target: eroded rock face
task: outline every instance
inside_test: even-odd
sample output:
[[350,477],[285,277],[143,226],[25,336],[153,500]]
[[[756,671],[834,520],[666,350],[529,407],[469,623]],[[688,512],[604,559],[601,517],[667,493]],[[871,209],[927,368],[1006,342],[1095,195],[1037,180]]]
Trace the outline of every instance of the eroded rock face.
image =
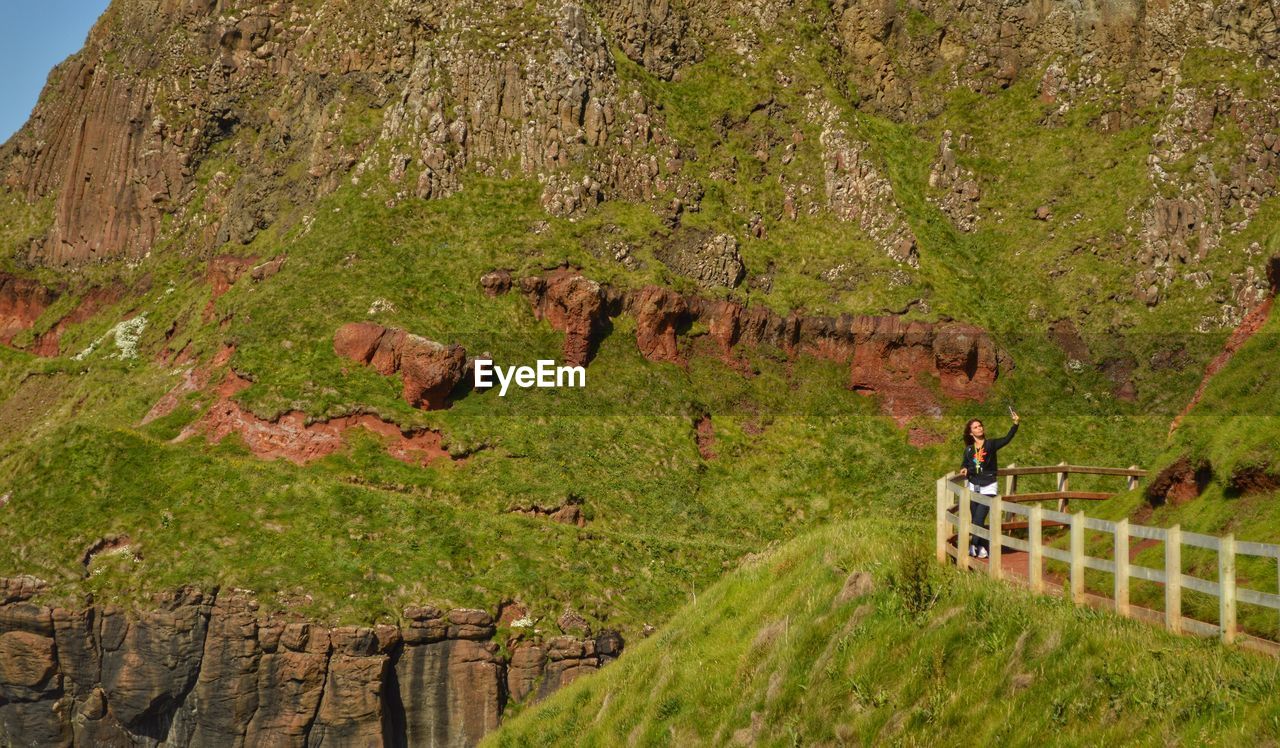
[[0,272],[0,344],[9,345],[16,335],[31,328],[35,322],[57,298],[57,294],[33,279],[21,278],[5,272]]
[[239,593],[213,594],[187,587],[159,598],[155,609],[134,613],[93,606],[78,610],[45,607],[28,601],[44,587],[29,580],[0,580],[6,595],[0,607],[0,742],[16,745],[285,745],[415,745],[472,746],[498,725],[506,704],[543,696],[618,657],[623,641],[614,631],[584,639],[566,636],[520,643],[508,660],[500,654],[493,617],[486,611],[470,609],[444,611],[428,607],[407,609],[403,626],[333,628],[258,615],[256,603]]
[[692,233],[674,242],[658,254],[661,260],[676,273],[692,279],[705,288],[735,288],[747,273],[738,250],[738,241],[732,234]]
[[547,321],[552,328],[566,333],[563,354],[565,363],[571,365],[586,365],[594,354],[598,334],[605,319],[605,294],[600,284],[566,268],[559,268],[543,276],[522,278],[521,289],[531,305],[536,319]]
[[409,464],[426,465],[435,460],[451,458],[440,433],[430,429],[418,429],[403,431],[393,423],[369,414],[346,416],[326,420],[310,422],[302,411],[286,412],[273,419],[262,418],[244,408],[233,399],[235,394],[251,385],[231,370],[226,379],[215,391],[218,398],[208,409],[205,416],[182,431],[173,441],[180,442],[202,433],[213,444],[233,434],[239,436],[250,451],[262,459],[285,458],[297,464],[304,464],[336,452],[345,445],[345,433],[356,428],[364,429],[382,438],[390,455]]
[[[595,283],[568,268],[560,268],[546,275],[523,278],[520,283],[538,319],[547,319],[557,329],[566,330],[565,352],[593,349],[608,318],[625,312],[635,318],[637,347],[648,360],[685,364],[680,333],[695,321],[705,323],[716,352],[732,367],[747,374],[749,366],[735,357],[735,348],[766,346],[778,348],[789,355],[803,353],[850,366],[850,389],[882,397],[883,411],[903,424],[915,415],[940,414],[941,409],[929,380],[935,379],[947,397],[982,401],[1001,372],[1013,366],[983,329],[957,322],[906,322],[895,316],[810,317],[793,313],[785,317],[761,306],[746,307],[736,301],[687,296],[654,285],[624,293]],[[371,332],[353,333],[353,339],[366,340],[358,350],[366,349]]]
[[639,350],[647,360],[684,364],[678,347],[677,334],[680,327],[687,322],[689,308],[683,297],[671,290],[655,286],[646,286],[627,298],[626,310],[636,319],[636,340]]
[[334,350],[337,355],[370,366],[386,377],[400,371],[403,381],[403,397],[410,405],[430,410],[446,407],[449,395],[462,380],[467,368],[466,352],[461,346],[441,344],[396,328],[388,328],[369,322],[346,324],[335,333]]

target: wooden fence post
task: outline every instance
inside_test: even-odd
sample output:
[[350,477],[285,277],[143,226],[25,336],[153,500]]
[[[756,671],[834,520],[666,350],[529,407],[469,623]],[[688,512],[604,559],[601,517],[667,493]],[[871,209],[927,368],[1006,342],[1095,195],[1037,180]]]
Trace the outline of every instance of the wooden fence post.
[[1002,527],[1003,501],[1001,496],[997,495],[989,498],[991,503],[988,524],[990,538],[989,545],[988,574],[993,578],[998,579],[1002,578]]
[[1029,558],[1029,583],[1032,590],[1037,593],[1043,593],[1044,589],[1042,574],[1043,562],[1042,528],[1043,516],[1043,508],[1040,504],[1036,503],[1030,506],[1028,532]]
[[948,524],[946,515],[948,507],[948,495],[947,486],[949,475],[937,480],[936,507],[936,556],[938,563],[945,564],[947,560],[947,554]]
[[[1138,481],[1138,477],[1133,475],[1129,475],[1127,482],[1127,490],[1132,491],[1137,487]],[[1133,470],[1139,469],[1137,465],[1130,465],[1128,469]]]
[[[1011,496],[1015,494],[1017,489],[1017,475],[1007,475],[1004,496]],[[1010,469],[1016,468],[1016,464],[1009,464]]]
[[[1057,472],[1057,491],[1060,493],[1067,492],[1069,484],[1069,474],[1064,470]],[[1064,497],[1059,497],[1057,509],[1060,512],[1066,512],[1067,508],[1067,499]],[[1059,467],[1064,467],[1068,464],[1064,461],[1059,463]]]
[[1130,613],[1129,594],[1129,522],[1126,517],[1115,523],[1114,563],[1115,567],[1114,576],[1114,594],[1117,615],[1128,617]]
[[1181,533],[1179,523],[1167,529],[1165,552],[1165,623],[1168,630],[1175,633],[1181,633],[1182,629],[1181,612]]
[[1084,528],[1085,515],[1082,510],[1071,515],[1070,526],[1070,596],[1073,603],[1080,604],[1084,602]]
[[1221,640],[1228,645],[1234,641],[1236,633],[1236,571],[1234,534],[1228,534],[1219,540],[1219,568],[1218,572],[1220,609],[1219,613]]
[[962,490],[958,512],[957,559],[957,567],[962,570],[969,570],[969,562],[968,547],[972,541],[970,535],[971,511],[971,493],[967,481]]

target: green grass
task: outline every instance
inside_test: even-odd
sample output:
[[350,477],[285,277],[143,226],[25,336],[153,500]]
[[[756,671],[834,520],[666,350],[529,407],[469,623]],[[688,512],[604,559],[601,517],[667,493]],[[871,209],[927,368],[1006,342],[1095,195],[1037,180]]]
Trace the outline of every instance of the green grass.
[[[485,741],[493,746],[729,744],[790,745],[889,743],[915,745],[962,741],[1009,745],[1260,741],[1280,736],[1279,665],[1272,660],[1169,634],[1143,625],[935,566],[931,558],[910,562],[924,552],[917,525],[880,518],[832,525],[750,559],[673,616],[669,625],[647,640],[630,645],[621,660],[594,676],[580,680],[505,724]],[[851,572],[870,572],[876,585],[871,594],[842,603],[837,594]]]

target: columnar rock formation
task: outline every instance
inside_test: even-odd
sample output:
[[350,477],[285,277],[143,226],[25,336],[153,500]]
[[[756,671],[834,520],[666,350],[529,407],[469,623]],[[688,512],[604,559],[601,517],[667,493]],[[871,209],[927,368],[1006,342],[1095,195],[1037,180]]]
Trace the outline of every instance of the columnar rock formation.
[[28,577],[0,580],[0,743],[49,746],[154,745],[192,746],[257,745],[314,746],[335,744],[471,746],[496,727],[508,703],[542,698],[582,674],[595,670],[620,655],[622,640],[615,632],[605,632],[593,638],[561,635],[513,641],[510,657],[501,654],[492,615],[480,610],[406,609],[402,626],[332,627],[259,615],[256,603],[236,593],[212,593],[186,587],[159,599],[155,609],[133,613],[110,607],[61,608],[29,602],[44,584]]

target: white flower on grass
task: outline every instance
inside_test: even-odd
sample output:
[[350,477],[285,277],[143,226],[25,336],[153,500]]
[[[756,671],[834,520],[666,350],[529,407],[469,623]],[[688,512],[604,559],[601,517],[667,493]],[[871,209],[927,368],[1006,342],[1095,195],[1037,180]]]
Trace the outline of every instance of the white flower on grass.
[[137,357],[137,347],[142,334],[146,327],[147,321],[146,314],[141,314],[133,318],[121,322],[110,329],[84,349],[71,358],[80,361],[92,354],[108,337],[113,337],[117,348],[117,352],[114,357],[123,360],[133,359]]
[[136,317],[119,323],[115,329],[115,343],[118,350],[116,357],[123,360],[137,358],[137,346],[147,323],[146,314],[141,314]]
[[510,623],[512,628],[530,628],[534,626],[534,622],[530,617],[526,616],[515,620]]

